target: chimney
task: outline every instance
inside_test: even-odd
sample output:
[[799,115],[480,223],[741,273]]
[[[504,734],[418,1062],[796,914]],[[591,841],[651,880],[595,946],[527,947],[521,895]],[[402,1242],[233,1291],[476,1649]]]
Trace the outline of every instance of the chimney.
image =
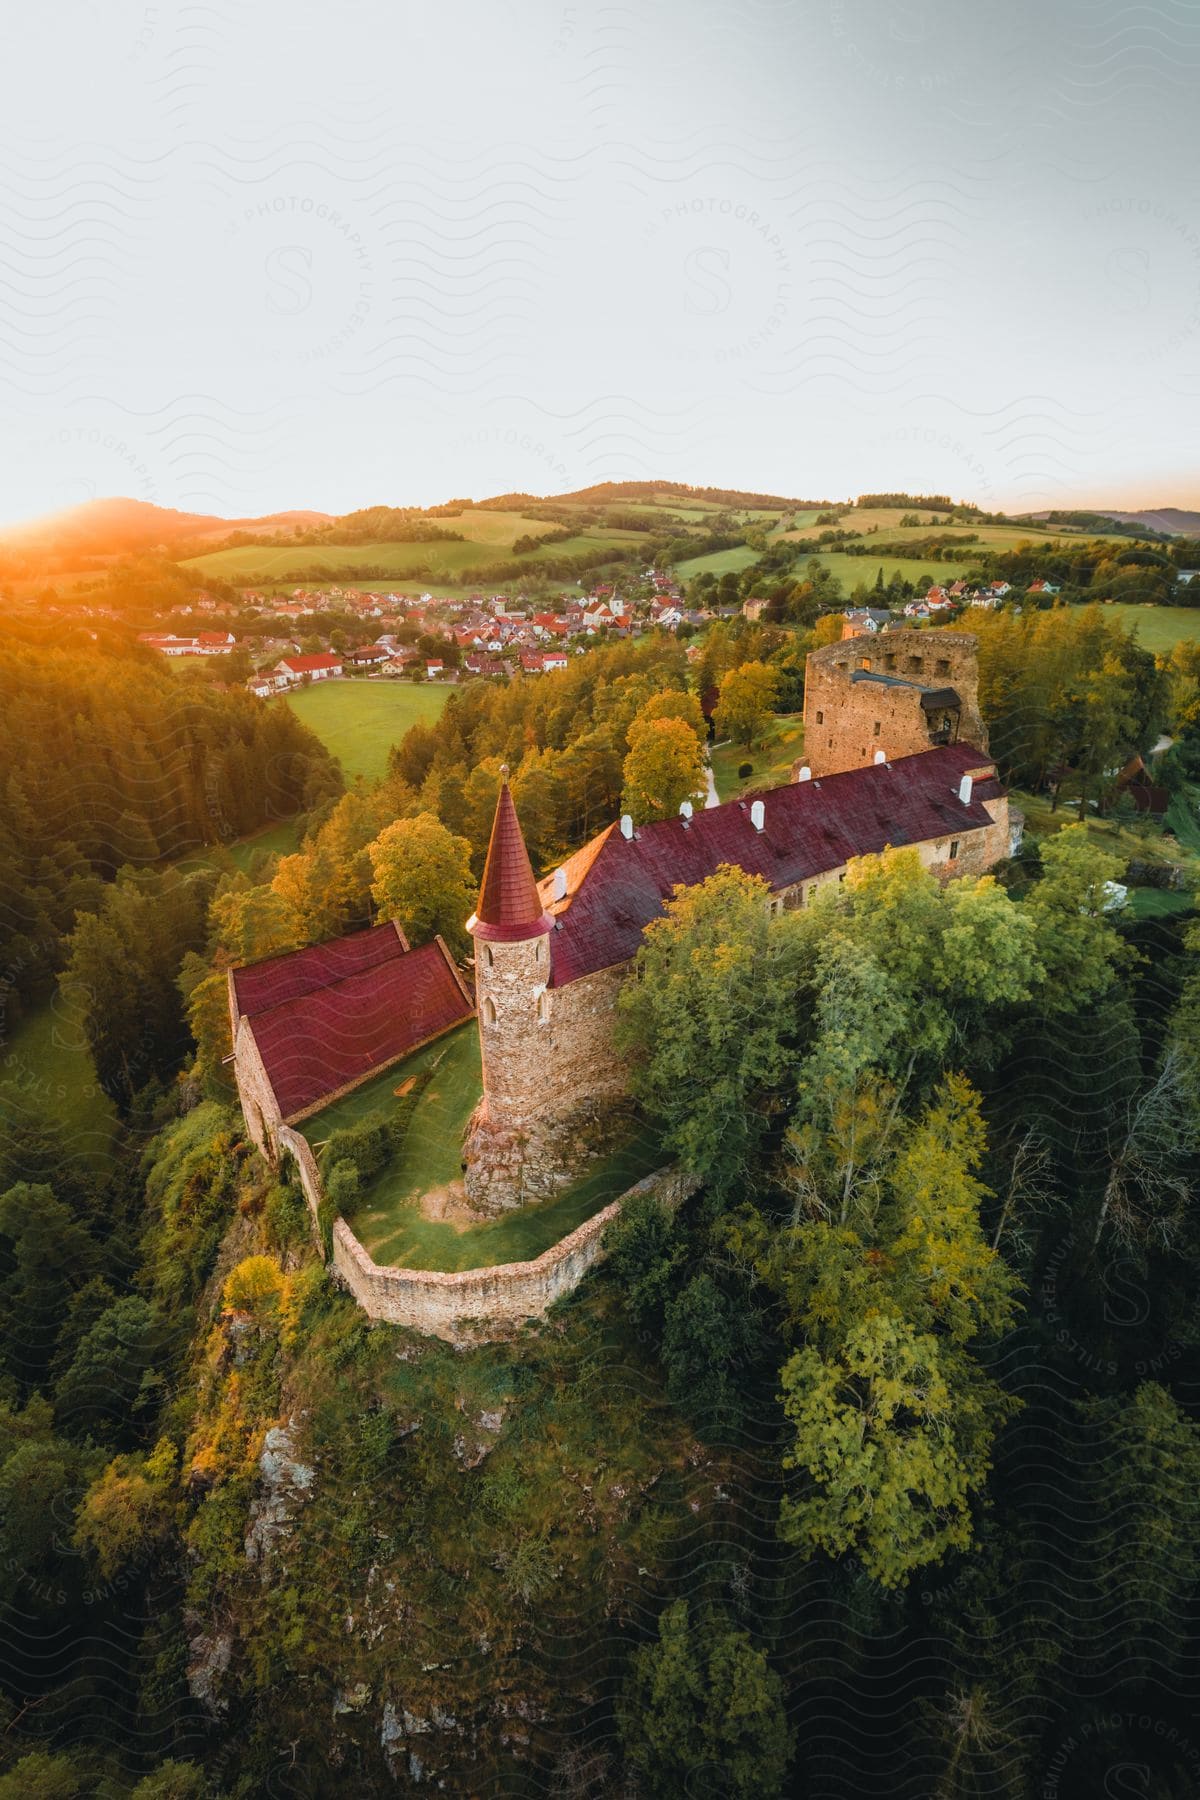
[[811,779],[811,768],[805,764],[799,771],[798,780],[804,782]]
[[755,800],[751,806],[751,821],[754,828],[759,832],[763,832],[765,821],[765,808],[762,800]]
[[627,840],[632,840],[634,833],[632,816],[628,813],[621,815],[620,828],[622,836]]
[[971,774],[965,774],[961,779],[958,790],[958,798],[964,806],[971,804],[973,785],[973,780]]
[[693,803],[686,799],[680,803],[679,810],[685,829],[693,816]]
[[874,764],[881,765],[887,762],[886,752],[881,749],[877,749],[874,754]]
[[556,902],[565,898],[567,889],[567,879],[565,867],[560,867],[555,870],[553,886],[553,897]]

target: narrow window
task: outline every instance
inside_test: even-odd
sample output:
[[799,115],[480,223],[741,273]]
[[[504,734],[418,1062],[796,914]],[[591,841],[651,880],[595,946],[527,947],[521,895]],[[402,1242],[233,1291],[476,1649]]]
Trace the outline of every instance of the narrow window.
[[948,676],[950,672],[950,664],[948,659],[938,659],[936,663],[936,673],[940,676]]
[[949,854],[950,860],[956,860],[959,854],[960,844],[960,840],[952,840],[949,850]]
[[872,665],[870,657],[861,657],[859,660],[859,669],[863,671],[870,671]]
[[550,1018],[550,1004],[548,994],[544,991],[538,996],[537,1014],[539,1023],[548,1023]]
[[497,1017],[495,1003],[490,997],[486,997],[483,1003],[482,1015],[485,1025],[495,1025]]
[[824,721],[822,710],[818,710],[816,714],[816,722],[818,725],[822,725]]
[[485,953],[486,965],[490,970],[494,965],[494,959],[492,950],[490,946],[485,945]]
[[875,721],[873,728],[873,736],[877,738],[880,736],[881,730],[881,721]]

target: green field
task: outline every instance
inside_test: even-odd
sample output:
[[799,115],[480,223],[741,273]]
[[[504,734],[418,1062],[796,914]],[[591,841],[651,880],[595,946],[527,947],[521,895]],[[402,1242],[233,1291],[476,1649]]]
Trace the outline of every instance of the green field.
[[79,1007],[69,988],[64,988],[15,1026],[11,1036],[0,1045],[0,1101],[22,1118],[42,1120],[60,1129],[71,1149],[84,1157],[99,1175],[111,1172],[111,1153],[118,1127],[115,1109],[99,1085],[84,1036]]
[[676,565],[674,573],[681,580],[689,580],[697,575],[708,572],[719,576],[728,572],[739,572],[758,559],[758,552],[747,546],[743,545],[689,559]]
[[[722,801],[730,800],[749,790],[786,784],[791,778],[791,763],[802,752],[804,735],[802,714],[780,715],[773,719],[764,743],[748,753],[744,746],[728,743],[714,747],[710,756],[717,792]],[[737,769],[747,761],[751,764],[753,773],[748,777],[739,779]]]
[[[543,537],[557,528],[553,524],[516,514],[473,509],[441,522],[445,529],[463,533],[463,542],[393,543],[248,546],[209,552],[181,565],[234,582],[280,582],[297,570],[326,570],[331,579],[338,571],[377,567],[402,578],[417,570],[429,570],[429,581],[455,577],[465,570],[506,558],[518,537]],[[542,547],[514,567],[601,548],[616,550],[639,541],[640,533],[585,525],[574,538]]]
[[285,702],[338,758],[348,779],[360,776],[376,780],[386,771],[388,751],[415,722],[436,720],[444,707],[450,687],[435,683],[418,684],[404,680],[340,680],[319,682],[288,694]]
[[478,1033],[473,1020],[389,1070],[304,1123],[302,1130],[318,1156],[331,1133],[398,1104],[395,1090],[411,1076],[432,1067],[434,1073],[418,1099],[397,1158],[368,1185],[347,1221],[376,1261],[383,1265],[452,1271],[531,1259],[544,1251],[665,1160],[655,1137],[640,1131],[557,1197],[504,1217],[466,1226],[424,1216],[416,1203],[420,1196],[450,1187],[461,1179],[461,1148],[466,1125],[482,1091]]
[[1136,628],[1139,643],[1146,649],[1158,654],[1166,654],[1179,642],[1190,639],[1200,643],[1200,609],[1110,602],[1105,604],[1105,616],[1118,615],[1126,628]]

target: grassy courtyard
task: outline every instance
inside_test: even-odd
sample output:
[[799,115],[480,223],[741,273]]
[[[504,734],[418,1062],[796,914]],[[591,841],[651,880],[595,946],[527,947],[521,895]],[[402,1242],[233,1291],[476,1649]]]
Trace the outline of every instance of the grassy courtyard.
[[[774,717],[764,740],[751,751],[729,742],[714,747],[710,755],[715,783],[720,801],[730,800],[749,790],[786,784],[791,778],[791,763],[802,752],[804,733],[802,713]],[[740,778],[737,770],[748,761],[753,771],[749,777]]]
[[419,1199],[461,1179],[462,1141],[467,1122],[482,1093],[478,1032],[472,1021],[392,1068],[304,1123],[301,1128],[319,1159],[329,1135],[399,1103],[396,1091],[417,1074],[434,1071],[416,1102],[399,1154],[366,1186],[348,1222],[365,1247],[380,1265],[453,1271],[533,1259],[665,1160],[656,1139],[644,1130],[595,1165],[577,1182],[553,1199],[501,1218],[463,1227],[449,1221],[424,1217]]
[[430,722],[441,715],[450,687],[431,682],[420,684],[404,680],[343,679],[316,683],[293,691],[285,701],[301,720],[309,726],[339,761],[350,780],[359,775],[374,781],[385,773],[389,750],[416,721]]

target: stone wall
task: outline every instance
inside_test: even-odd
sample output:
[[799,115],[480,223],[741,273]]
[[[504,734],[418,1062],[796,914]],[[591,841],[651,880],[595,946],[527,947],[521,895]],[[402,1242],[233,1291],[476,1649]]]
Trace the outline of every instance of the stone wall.
[[259,1052],[249,1020],[242,1016],[236,1028],[234,1073],[239,1098],[248,1133],[262,1155],[274,1166],[276,1159],[281,1113],[269,1078]]
[[889,687],[885,682],[852,679],[857,672],[894,676],[928,688],[953,687],[962,705],[957,717],[952,717],[952,741],[965,741],[986,750],[987,738],[978,703],[977,639],[971,634],[940,629],[922,630],[897,629],[831,644],[809,654],[806,662],[804,755],[795,766],[807,765],[815,778],[871,765],[880,750],[890,760],[928,750],[942,721],[942,714],[925,714],[918,685]]
[[307,1200],[318,1245],[324,1256],[324,1245],[320,1225],[319,1209],[324,1196],[323,1185],[315,1156],[306,1138],[291,1126],[282,1125],[277,1133],[280,1154],[290,1154],[296,1162],[303,1191]]
[[603,1234],[631,1196],[651,1191],[672,1211],[700,1186],[699,1178],[668,1168],[641,1181],[539,1257],[531,1261],[450,1273],[383,1267],[375,1263],[342,1218],[333,1227],[333,1266],[341,1281],[371,1318],[397,1324],[461,1345],[495,1340],[512,1335],[528,1321],[542,1318],[553,1303],[573,1291],[591,1267],[603,1256]]

